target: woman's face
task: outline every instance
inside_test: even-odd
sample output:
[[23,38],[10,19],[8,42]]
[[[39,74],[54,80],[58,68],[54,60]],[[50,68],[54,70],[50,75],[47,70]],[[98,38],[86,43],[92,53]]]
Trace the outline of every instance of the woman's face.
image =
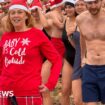
[[37,9],[32,9],[31,11],[31,15],[36,19],[34,20],[39,20],[39,18],[38,9],[36,8]]
[[80,0],[76,2],[78,3],[75,4],[75,9],[77,14],[79,14],[86,10],[86,3],[85,5],[84,1]]
[[26,26],[26,21],[28,18],[28,16],[27,16],[25,11],[21,9],[12,9],[14,10],[10,10],[9,14],[10,20],[14,27],[19,27]]
[[68,17],[70,17],[75,16],[75,8],[70,5],[66,5],[65,7],[65,11]]

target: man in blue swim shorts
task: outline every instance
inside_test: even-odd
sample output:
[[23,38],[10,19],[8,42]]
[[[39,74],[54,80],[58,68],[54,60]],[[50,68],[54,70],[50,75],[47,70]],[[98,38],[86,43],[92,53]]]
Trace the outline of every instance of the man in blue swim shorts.
[[89,11],[86,11],[79,15],[76,20],[79,28],[80,32],[81,53],[81,66],[83,67],[82,70],[82,88],[83,102],[87,105],[97,105],[97,102],[101,102],[101,103],[105,104],[105,11],[102,7],[101,9],[102,3],[102,1],[100,0],[83,0],[86,2],[87,10]]

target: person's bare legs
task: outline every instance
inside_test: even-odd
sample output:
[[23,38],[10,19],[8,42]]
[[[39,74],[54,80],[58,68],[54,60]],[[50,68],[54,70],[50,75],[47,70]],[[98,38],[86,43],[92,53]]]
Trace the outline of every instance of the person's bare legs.
[[[47,82],[50,74],[51,67],[51,63],[47,60],[43,63],[41,74],[42,78],[42,82],[45,83]],[[48,92],[42,93],[43,99],[43,105],[53,105],[51,96],[49,90]]]
[[62,89],[61,93],[62,91],[62,96],[60,100],[61,100],[61,105],[70,105],[70,101],[71,87],[71,82],[72,68],[71,66],[65,59],[64,62],[62,70]]
[[74,102],[75,105],[83,105],[82,98],[82,88],[81,79],[76,79],[72,81],[72,90],[73,94]]

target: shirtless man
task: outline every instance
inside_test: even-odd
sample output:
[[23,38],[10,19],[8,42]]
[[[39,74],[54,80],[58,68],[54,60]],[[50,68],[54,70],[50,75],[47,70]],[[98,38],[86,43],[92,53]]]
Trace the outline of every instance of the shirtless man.
[[[65,52],[65,48],[64,44],[62,40],[62,34],[64,26],[64,18],[62,14],[62,5],[58,5],[60,6],[51,7],[51,12],[48,12],[46,15],[47,19],[49,20],[48,24],[50,25],[49,27],[51,28],[48,28],[52,31],[51,34],[49,34],[51,38],[51,41],[54,46],[62,57],[64,57]],[[71,81],[70,77],[72,73],[72,69],[68,62],[66,62],[68,61],[64,59],[64,61],[62,71],[62,92],[61,90],[62,95],[60,99],[60,101],[61,105],[70,105],[70,101],[69,103],[70,99],[69,98],[71,90],[70,91],[71,87]],[[50,62],[47,60],[44,65],[43,68],[44,69],[42,74],[45,74],[45,76],[43,75],[44,77],[41,78],[47,78],[49,76],[47,75],[49,70],[48,69],[49,67],[47,66],[50,66]],[[48,79],[45,79],[45,80],[46,81]],[[46,71],[46,75],[45,73]]]
[[[82,90],[83,100],[86,104],[87,105],[97,105],[97,102],[100,101],[105,104],[105,57],[104,59],[105,55],[105,10],[104,10],[101,8],[102,2],[101,0],[85,0],[88,11],[85,12],[81,14],[77,17],[77,23],[79,27],[81,35],[80,37],[81,47],[81,55],[82,63],[81,61],[83,67],[82,72],[83,72],[82,81]],[[85,66],[84,64],[85,62]]]
[[1,0],[0,2],[1,8],[3,12],[0,16],[0,40],[2,35],[2,34],[7,31],[8,31],[7,27],[6,26],[7,22],[6,24],[7,18],[8,8],[9,8],[11,0]]
[[4,2],[2,1],[4,0],[0,1],[0,4],[2,12],[0,15],[0,40],[3,32],[3,29],[1,20],[4,16],[4,13],[2,5]]

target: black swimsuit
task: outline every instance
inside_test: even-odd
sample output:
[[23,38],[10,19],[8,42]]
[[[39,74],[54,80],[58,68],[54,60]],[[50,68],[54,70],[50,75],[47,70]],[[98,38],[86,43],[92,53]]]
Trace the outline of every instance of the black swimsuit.
[[74,64],[75,50],[75,49],[71,44],[68,39],[68,37],[66,31],[66,25],[65,27],[66,22],[65,22],[63,31],[62,35],[62,39],[64,43],[66,50],[65,57],[68,62],[73,66]]

